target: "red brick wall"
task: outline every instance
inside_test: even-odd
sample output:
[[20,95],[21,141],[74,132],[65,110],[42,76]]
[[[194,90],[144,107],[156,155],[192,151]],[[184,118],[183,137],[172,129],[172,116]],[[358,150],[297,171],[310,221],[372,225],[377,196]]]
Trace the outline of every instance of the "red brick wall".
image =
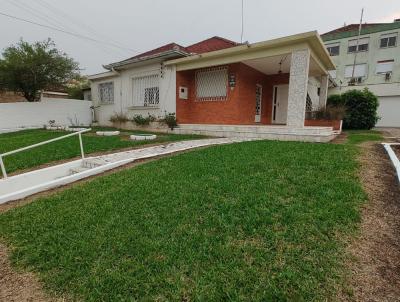
[[339,120],[305,120],[305,126],[312,126],[329,127],[333,127],[333,130],[340,130],[340,125],[341,121]]
[[[271,120],[273,89],[273,86],[279,84],[287,84],[289,80],[289,75],[287,74],[268,76],[242,63],[228,65],[228,71],[229,75],[234,74],[236,79],[236,86],[232,89],[228,87],[228,95],[226,100],[220,101],[197,101],[195,93],[195,70],[177,72],[177,117],[178,123],[185,124],[255,124],[254,120],[255,116],[255,100],[256,84],[261,84],[263,88],[261,124],[270,124]],[[179,99],[179,86],[184,86],[189,88],[189,96],[188,100]]]

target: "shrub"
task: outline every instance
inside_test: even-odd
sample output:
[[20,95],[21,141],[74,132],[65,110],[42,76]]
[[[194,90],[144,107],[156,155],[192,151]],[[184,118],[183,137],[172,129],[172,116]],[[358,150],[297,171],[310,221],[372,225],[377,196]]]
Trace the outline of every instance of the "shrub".
[[344,93],[339,96],[331,96],[328,100],[328,105],[341,104],[346,107],[346,114],[343,121],[343,127],[347,129],[369,129],[373,128],[379,119],[377,112],[379,104],[377,97],[371,92],[366,88],[363,90],[350,90]]
[[143,126],[148,125],[152,122],[155,121],[155,117],[149,114],[147,117],[143,117],[142,115],[138,114],[139,115],[134,115],[133,119],[132,117],[132,122],[133,122],[137,125]]
[[159,120],[164,123],[172,130],[177,126],[177,120],[175,114],[176,113],[166,113],[163,119]]
[[346,107],[343,105],[337,105],[335,106],[330,104],[325,107],[320,108],[316,111],[310,112],[308,112],[306,118],[309,119],[314,119],[321,120],[319,119],[330,120],[341,120],[345,117],[346,111]]
[[130,120],[128,118],[124,113],[120,112],[122,113],[116,113],[116,112],[110,117],[109,121],[113,123],[124,123]]
[[327,106],[334,106],[345,105],[342,96],[339,94],[336,94],[328,96],[327,101]]

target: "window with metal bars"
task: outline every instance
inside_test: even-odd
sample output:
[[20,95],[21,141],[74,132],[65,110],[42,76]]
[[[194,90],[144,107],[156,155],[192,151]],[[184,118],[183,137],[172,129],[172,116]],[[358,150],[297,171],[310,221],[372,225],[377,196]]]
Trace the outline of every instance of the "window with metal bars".
[[154,75],[145,76],[141,77],[133,78],[133,106],[142,107],[158,107],[160,102],[159,97],[160,93],[159,92],[159,74],[152,74]]
[[304,111],[308,112],[312,112],[313,110],[313,104],[310,96],[307,92],[306,103],[306,110]]
[[215,67],[196,71],[195,79],[196,83],[196,99],[201,101],[214,100],[226,100],[227,96],[228,84],[228,67]]
[[112,82],[107,82],[105,83],[100,83],[98,86],[100,102],[103,104],[113,104],[114,102],[114,83]]

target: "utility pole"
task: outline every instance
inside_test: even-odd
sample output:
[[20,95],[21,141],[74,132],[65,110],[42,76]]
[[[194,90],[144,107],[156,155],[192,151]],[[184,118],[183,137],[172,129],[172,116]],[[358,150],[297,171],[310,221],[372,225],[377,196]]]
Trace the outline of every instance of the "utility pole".
[[356,63],[358,51],[359,42],[362,28],[362,24],[364,11],[364,8],[362,8],[361,13],[361,15],[359,27],[357,40],[356,45],[356,50],[354,56],[354,61],[353,65],[352,74],[351,80],[354,81],[354,76]]

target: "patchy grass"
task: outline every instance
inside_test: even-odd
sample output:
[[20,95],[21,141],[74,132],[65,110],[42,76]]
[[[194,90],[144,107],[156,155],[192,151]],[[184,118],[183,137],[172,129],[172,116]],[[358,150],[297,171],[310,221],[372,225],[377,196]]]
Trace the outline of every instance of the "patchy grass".
[[352,145],[356,145],[364,142],[371,141],[380,141],[383,139],[382,135],[380,131],[372,130],[350,130],[345,132],[348,134],[348,139],[347,143]]
[[[55,161],[69,159],[76,157],[80,155],[80,150],[78,136],[74,136],[65,139],[5,157],[4,162],[8,173],[13,172],[18,170],[30,168]],[[192,139],[201,138],[201,136],[193,135],[161,134],[157,133],[157,139],[149,141],[130,141],[128,138],[129,134],[138,133],[149,133],[141,131],[129,131],[123,132],[121,136],[96,136],[94,132],[99,130],[115,130],[114,128],[94,128],[91,133],[83,134],[83,139],[84,149],[87,154],[104,151],[109,151],[132,147],[136,147],[142,145]],[[62,136],[71,133],[63,131],[54,131],[39,129],[0,134],[0,153],[2,153],[47,140]]]
[[136,300],[181,301],[201,300],[206,301],[323,301],[335,299],[336,291],[343,283],[346,238],[354,232],[360,219],[359,205],[366,199],[357,178],[356,149],[350,145],[314,144],[290,142],[256,141],[213,147],[162,159],[96,179],[0,215],[0,235],[13,247],[12,260],[17,266],[35,271],[49,290],[87,301],[132,301]]

